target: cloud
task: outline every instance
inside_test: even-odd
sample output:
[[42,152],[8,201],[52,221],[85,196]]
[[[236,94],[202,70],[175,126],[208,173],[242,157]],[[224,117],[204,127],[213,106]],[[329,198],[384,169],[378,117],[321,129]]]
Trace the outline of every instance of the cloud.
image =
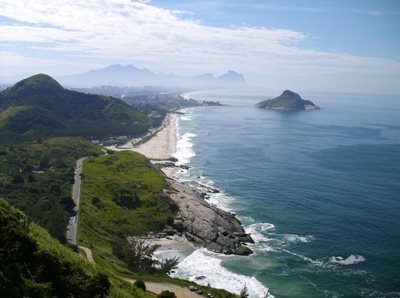
[[201,71],[222,71],[233,68],[243,72],[262,73],[285,73],[296,76],[305,72],[322,73],[337,73],[344,72],[361,73],[366,71],[374,73],[400,73],[400,63],[384,59],[355,56],[343,53],[334,53],[317,51],[301,48],[302,43],[309,38],[307,34],[293,30],[273,29],[262,27],[219,27],[206,25],[197,20],[189,19],[179,11],[165,9],[154,6],[150,1],[106,0],[77,1],[73,0],[49,0],[45,1],[13,0],[1,0],[0,5],[0,15],[18,22],[0,25],[0,43],[18,42],[26,44],[28,49],[56,54],[96,59],[143,62],[153,65],[157,64],[160,69],[197,73]]

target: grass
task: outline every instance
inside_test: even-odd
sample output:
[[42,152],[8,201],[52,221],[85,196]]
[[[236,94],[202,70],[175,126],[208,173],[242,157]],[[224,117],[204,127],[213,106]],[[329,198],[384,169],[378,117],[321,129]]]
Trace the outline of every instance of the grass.
[[[114,284],[119,283],[119,297],[128,297],[124,288],[128,285],[121,278],[141,279],[147,281],[171,283],[185,287],[192,285],[203,289],[203,293],[211,293],[216,297],[237,297],[225,291],[198,285],[190,281],[172,278],[167,276],[139,274],[131,271],[128,267],[113,254],[112,243],[130,235],[143,235],[151,231],[159,231],[167,224],[171,223],[174,209],[169,203],[160,197],[161,190],[167,186],[165,180],[151,165],[149,161],[141,154],[133,152],[124,151],[103,156],[89,158],[84,161],[81,191],[78,231],[78,244],[88,247],[92,250],[94,260],[99,267],[106,271],[112,279]],[[120,206],[112,199],[119,190],[134,189],[142,204],[133,210]]]
[[[96,263],[102,264],[113,267],[116,272],[123,274],[130,273],[126,266],[112,254],[112,243],[132,235],[144,235],[151,231],[159,231],[167,224],[172,222],[174,214],[169,203],[160,197],[160,193],[165,186],[165,180],[151,165],[145,157],[137,153],[131,152],[120,152],[114,154],[93,158],[86,159],[83,168],[83,177],[81,189],[80,210],[78,230],[78,242],[82,245],[92,248]],[[135,209],[131,209],[120,206],[113,200],[116,193],[132,188],[137,194],[141,205]]]
[[12,117],[21,111],[27,110],[31,107],[22,105],[20,106],[12,106],[0,112],[0,127],[3,127],[7,122],[8,118]]

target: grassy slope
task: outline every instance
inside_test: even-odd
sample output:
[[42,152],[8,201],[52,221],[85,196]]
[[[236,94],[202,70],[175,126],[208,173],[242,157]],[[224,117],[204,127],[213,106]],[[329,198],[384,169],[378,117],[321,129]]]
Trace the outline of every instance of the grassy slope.
[[[173,214],[167,202],[160,199],[159,195],[165,184],[164,178],[155,171],[145,157],[137,153],[131,152],[122,152],[85,160],[83,172],[84,172],[81,191],[80,216],[78,230],[78,243],[92,248],[97,263],[107,260],[107,264],[112,259],[111,263],[116,270],[122,273],[127,273],[125,267],[116,259],[109,257],[112,253],[111,242],[125,237],[129,235],[141,235],[153,230],[160,230],[168,223],[172,221]],[[142,205],[134,210],[121,207],[113,201],[113,196],[118,190],[132,188],[136,189]],[[100,200],[97,208],[91,200],[96,197]]]
[[[165,202],[161,200],[158,194],[166,185],[163,177],[153,168],[145,157],[137,153],[127,151],[99,157],[86,159],[84,163],[80,207],[80,213],[78,229],[78,243],[92,249],[94,259],[96,263],[117,281],[119,277],[139,278],[156,282],[168,282],[187,287],[195,284],[186,280],[174,279],[167,276],[147,275],[140,275],[130,271],[126,265],[113,255],[111,243],[128,235],[141,235],[153,230],[160,230],[165,224],[170,222],[173,213]],[[143,202],[142,206],[134,210],[129,210],[118,206],[112,199],[113,194],[120,189],[124,189],[130,185],[140,185],[139,197]],[[201,287],[205,293],[213,293],[215,297],[236,297],[228,292],[207,287]],[[100,198],[100,209],[91,202],[94,197]],[[120,285],[123,286],[125,282]]]
[[14,116],[20,112],[26,110],[27,110],[31,107],[22,105],[20,106],[13,106],[6,109],[2,111],[0,111],[0,127],[2,127],[7,123],[8,119]]
[[[28,236],[36,243],[37,249],[36,256],[49,256],[57,261],[53,262],[53,271],[56,266],[60,266],[59,268],[63,275],[59,277],[62,278],[69,279],[69,272],[71,272],[71,279],[73,274],[73,278],[82,278],[82,281],[76,280],[72,281],[68,279],[68,282],[77,282],[80,284],[86,283],[93,279],[94,281],[100,273],[106,273],[106,271],[101,269],[100,267],[90,263],[85,259],[74,252],[51,237],[47,231],[38,225],[30,222]],[[120,279],[108,274],[108,278],[111,283],[110,297],[121,298],[135,297],[142,298],[149,298],[154,296],[148,293],[145,293],[139,289],[130,285],[125,282],[121,282]],[[3,216],[6,214],[20,217],[22,219],[26,217],[21,212],[9,205],[4,200],[0,199],[0,220],[5,222],[10,221]],[[14,264],[22,264],[27,261],[19,257],[18,253]],[[41,265],[40,263],[37,263],[26,266],[28,267]],[[19,272],[19,274],[26,274],[25,272]],[[58,276],[53,278],[57,280]],[[7,266],[3,269],[7,270]],[[40,258],[36,262],[40,261]],[[28,260],[32,262],[34,260]]]

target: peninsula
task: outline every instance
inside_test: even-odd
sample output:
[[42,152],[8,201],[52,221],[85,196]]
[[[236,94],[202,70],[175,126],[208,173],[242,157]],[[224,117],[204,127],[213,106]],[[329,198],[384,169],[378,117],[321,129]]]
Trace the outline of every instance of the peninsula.
[[312,110],[321,109],[311,101],[302,99],[299,94],[289,90],[285,90],[281,95],[275,98],[262,101],[256,104],[257,108],[287,111]]

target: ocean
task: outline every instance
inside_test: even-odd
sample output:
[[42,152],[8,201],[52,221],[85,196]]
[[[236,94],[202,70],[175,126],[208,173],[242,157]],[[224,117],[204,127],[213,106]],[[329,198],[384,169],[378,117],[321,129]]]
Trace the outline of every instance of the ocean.
[[180,163],[190,165],[190,170],[182,170],[175,176],[181,180],[195,180],[217,188],[222,192],[211,196],[210,203],[235,213],[256,243],[249,246],[255,251],[253,255],[246,257],[220,255],[199,249],[184,257],[173,275],[191,280],[203,276],[198,282],[238,293],[246,285],[251,297],[400,297],[400,96],[308,93],[300,95],[321,107],[319,111],[282,112],[258,109],[253,106],[258,101],[276,96],[236,94],[232,92],[205,91],[188,94],[195,99],[218,100],[227,106],[188,109],[178,120],[178,140],[176,157]]

